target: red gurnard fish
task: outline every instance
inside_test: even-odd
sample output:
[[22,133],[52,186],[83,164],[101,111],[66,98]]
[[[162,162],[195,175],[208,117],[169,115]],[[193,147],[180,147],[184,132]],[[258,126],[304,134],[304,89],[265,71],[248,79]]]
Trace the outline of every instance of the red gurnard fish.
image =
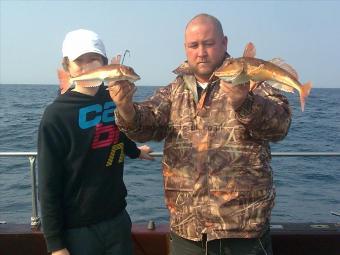
[[58,70],[58,77],[60,82],[60,86],[61,94],[65,93],[74,82],[77,86],[88,87],[94,87],[98,86],[103,82],[112,82],[116,81],[125,80],[132,82],[134,82],[140,79],[140,75],[136,74],[132,67],[127,66],[119,64],[112,64],[103,66],[87,71],[76,77],[70,77],[69,73],[61,69]]
[[214,75],[225,81],[231,82],[231,84],[236,85],[242,84],[249,81],[259,82],[260,81],[266,81],[266,83],[276,88],[284,91],[293,93],[294,89],[298,91],[300,95],[301,110],[304,111],[305,101],[309,94],[312,86],[312,82],[308,82],[305,84],[301,84],[298,80],[298,76],[296,72],[292,67],[285,63],[281,59],[277,58],[270,61],[266,61],[261,59],[255,58],[255,48],[252,43],[248,43],[244,52],[243,57],[237,58],[228,58],[214,73]]

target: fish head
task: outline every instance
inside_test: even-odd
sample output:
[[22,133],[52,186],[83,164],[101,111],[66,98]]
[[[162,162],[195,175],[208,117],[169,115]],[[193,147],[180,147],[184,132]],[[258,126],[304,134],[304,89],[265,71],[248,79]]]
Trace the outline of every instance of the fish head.
[[176,74],[177,75],[192,75],[193,73],[193,71],[189,65],[187,61],[186,61],[183,63],[172,72]]
[[231,81],[233,80],[243,72],[244,68],[243,62],[236,60],[238,59],[228,58],[230,59],[226,59],[222,65],[216,70],[215,69],[214,75],[225,81]]
[[140,80],[140,76],[135,72],[133,68],[128,66],[122,65],[120,65],[120,70],[124,79],[130,81],[130,82],[134,82],[138,80]]

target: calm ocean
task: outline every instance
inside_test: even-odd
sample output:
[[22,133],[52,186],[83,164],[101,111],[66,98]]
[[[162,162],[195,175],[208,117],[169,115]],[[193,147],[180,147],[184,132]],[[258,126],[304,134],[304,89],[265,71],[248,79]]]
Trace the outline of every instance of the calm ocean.
[[[272,216],[272,222],[340,222],[340,217],[331,215],[331,211],[340,211],[340,157],[274,157],[272,163],[277,194],[276,203]],[[293,121],[288,135],[285,140],[272,145],[272,152],[340,152],[340,89],[320,89],[314,88],[307,101],[305,112],[301,113],[297,94],[288,94],[293,110]],[[36,145],[38,126],[44,109],[57,95],[57,86],[29,85],[0,85],[0,152],[18,152],[37,151]],[[153,162],[127,159],[125,169],[125,182],[128,189],[128,210],[134,222],[143,223],[151,219],[158,223],[168,222],[168,213],[164,205],[160,157]],[[8,158],[0,157],[0,221],[26,223],[30,221],[31,211],[31,193],[29,163],[28,158]],[[152,94],[157,87],[146,87],[139,86],[134,100],[140,101]],[[156,151],[162,151],[162,143],[149,142],[149,145]]]

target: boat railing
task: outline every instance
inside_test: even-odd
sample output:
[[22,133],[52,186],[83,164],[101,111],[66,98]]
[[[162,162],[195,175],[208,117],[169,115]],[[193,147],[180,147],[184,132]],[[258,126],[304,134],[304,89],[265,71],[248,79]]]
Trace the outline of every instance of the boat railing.
[[[37,152],[0,152],[0,157],[28,157],[30,166],[31,181],[32,197],[32,209],[31,224],[31,228],[39,228],[40,224],[40,218],[38,212],[37,193],[36,170],[36,162]],[[340,152],[273,152],[270,154],[274,157],[340,157]],[[162,157],[164,153],[160,152],[153,152],[150,156],[157,157]],[[340,214],[336,212],[330,212],[334,215],[340,216]],[[2,221],[0,223],[6,223]]]

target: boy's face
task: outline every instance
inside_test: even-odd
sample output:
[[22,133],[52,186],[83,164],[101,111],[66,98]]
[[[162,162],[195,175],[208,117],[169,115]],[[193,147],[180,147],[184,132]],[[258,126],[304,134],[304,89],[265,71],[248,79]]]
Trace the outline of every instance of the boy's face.
[[103,57],[99,54],[95,53],[85,53],[73,61],[69,61],[68,68],[69,74],[70,72],[71,77],[75,77],[80,75],[85,72],[99,67],[104,65]]

